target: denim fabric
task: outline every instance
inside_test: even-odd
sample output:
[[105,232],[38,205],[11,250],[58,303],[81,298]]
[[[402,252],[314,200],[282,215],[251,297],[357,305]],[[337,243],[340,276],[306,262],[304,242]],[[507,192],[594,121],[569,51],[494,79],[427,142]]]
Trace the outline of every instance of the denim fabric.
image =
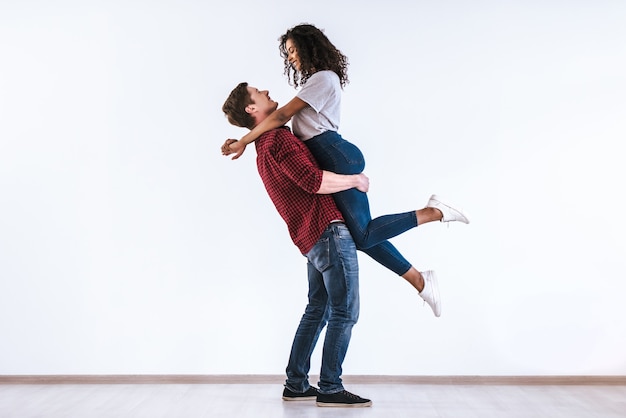
[[[382,216],[372,219],[367,194],[353,188],[345,191],[333,194],[334,199],[343,216],[356,244],[358,249],[364,252],[381,264],[399,275],[406,273],[411,265],[391,243],[386,240],[417,226],[417,218],[414,211]],[[357,174],[362,172],[365,166],[363,154],[355,145],[343,139],[337,132],[327,131],[304,142],[310,150],[322,169],[340,174]]]
[[308,373],[310,368],[310,358],[322,329],[327,325],[323,348],[319,387],[320,393],[329,394],[343,390],[342,379],[342,365],[350,342],[352,328],[358,319],[360,303],[359,296],[358,265],[356,247],[347,227],[341,223],[333,223],[326,230],[311,251],[306,255],[307,261],[309,289],[307,305],[295,335],[286,371],[287,377],[285,386],[292,391],[302,393],[309,389]]

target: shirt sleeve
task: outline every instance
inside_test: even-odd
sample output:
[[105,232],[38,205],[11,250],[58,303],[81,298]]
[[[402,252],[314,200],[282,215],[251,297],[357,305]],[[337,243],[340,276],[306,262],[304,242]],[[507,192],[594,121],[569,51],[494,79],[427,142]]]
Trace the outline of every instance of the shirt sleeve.
[[312,75],[297,94],[297,97],[304,101],[316,111],[319,113],[324,107],[330,98],[336,94],[335,88],[331,81],[329,71],[321,71]]
[[291,132],[286,129],[281,129],[277,131],[277,139],[274,143],[275,149],[273,153],[274,157],[278,166],[284,174],[302,189],[308,193],[315,194],[321,187],[323,172],[319,167],[308,149],[304,143],[296,138]]

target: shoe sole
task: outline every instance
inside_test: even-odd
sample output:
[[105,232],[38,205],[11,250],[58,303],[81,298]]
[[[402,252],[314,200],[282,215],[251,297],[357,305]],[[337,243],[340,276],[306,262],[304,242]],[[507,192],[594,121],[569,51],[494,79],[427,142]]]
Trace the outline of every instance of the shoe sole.
[[312,401],[317,399],[317,397],[316,396],[302,397],[287,397],[283,396],[282,399],[284,401]]
[[332,403],[316,402],[317,407],[344,407],[348,408],[353,407],[351,408],[360,407],[368,407],[372,405],[372,401],[367,401],[369,402],[359,403],[350,404],[344,403]]

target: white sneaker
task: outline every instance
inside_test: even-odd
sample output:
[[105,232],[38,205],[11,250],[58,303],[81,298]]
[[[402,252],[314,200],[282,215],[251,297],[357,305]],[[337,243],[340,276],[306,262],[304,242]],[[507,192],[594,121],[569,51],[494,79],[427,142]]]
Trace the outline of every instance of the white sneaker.
[[424,288],[419,294],[426,303],[430,306],[434,313],[436,317],[440,317],[441,313],[441,305],[437,279],[435,272],[431,270],[421,272],[424,280]]
[[449,204],[443,203],[438,196],[433,194],[430,198],[428,202],[427,207],[435,208],[441,211],[443,215],[441,222],[447,222],[458,221],[469,225],[469,220],[465,214],[463,213],[461,209],[457,209],[453,207]]

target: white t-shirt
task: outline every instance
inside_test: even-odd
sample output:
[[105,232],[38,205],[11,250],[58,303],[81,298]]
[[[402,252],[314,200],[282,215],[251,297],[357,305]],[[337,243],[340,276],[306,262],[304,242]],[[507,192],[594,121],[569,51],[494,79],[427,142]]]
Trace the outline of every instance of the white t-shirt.
[[325,70],[313,74],[302,87],[296,96],[308,104],[309,106],[295,114],[292,118],[292,128],[295,135],[300,139],[304,141],[324,132],[329,130],[338,131],[340,118],[341,92],[341,87],[339,77],[333,71]]

